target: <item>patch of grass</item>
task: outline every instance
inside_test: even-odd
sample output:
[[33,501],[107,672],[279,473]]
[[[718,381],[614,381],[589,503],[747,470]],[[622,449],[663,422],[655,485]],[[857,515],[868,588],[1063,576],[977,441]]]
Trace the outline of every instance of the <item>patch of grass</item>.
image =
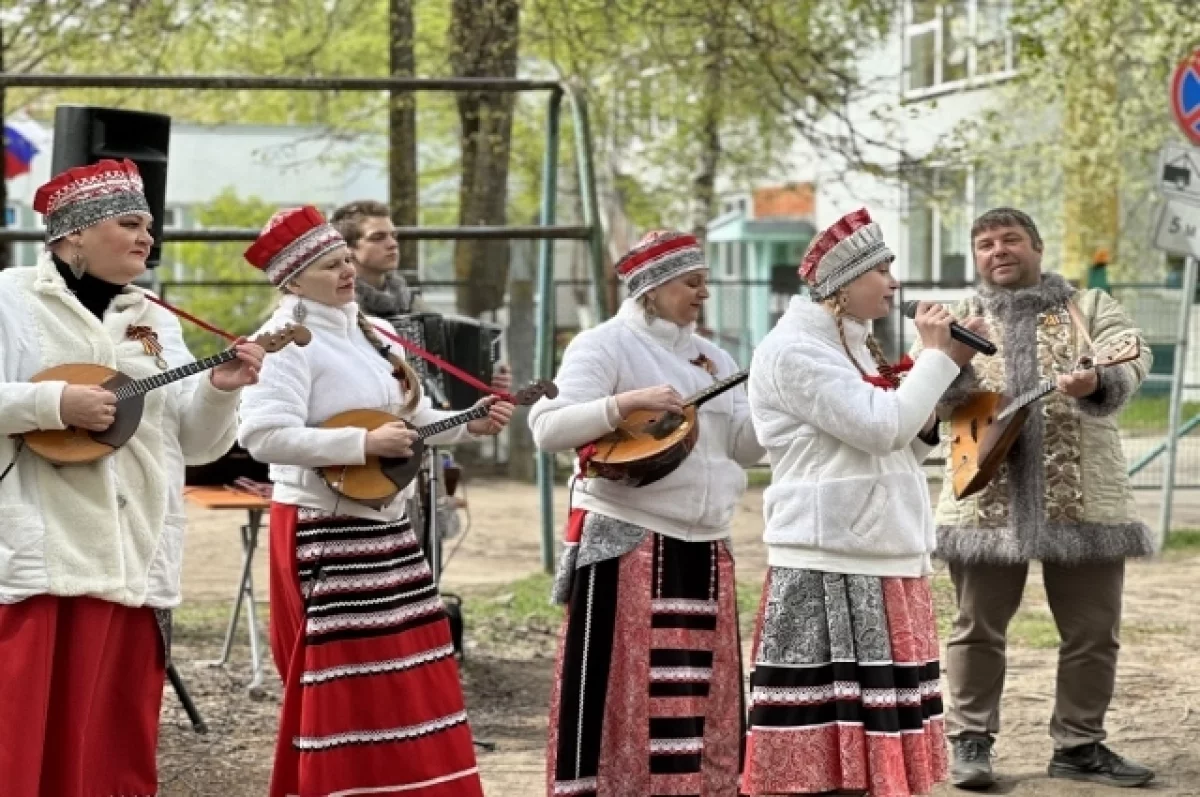
[[1178,529],[1172,531],[1167,537],[1164,546],[1165,551],[1180,551],[1192,553],[1200,553],[1200,529]]
[[[1122,430],[1132,432],[1166,431],[1169,412],[1169,396],[1161,395],[1139,395],[1132,398],[1119,416],[1118,423]],[[1186,401],[1181,408],[1181,418],[1185,421],[1200,412],[1200,403]]]
[[761,467],[747,469],[747,481],[748,487],[768,487],[771,483],[771,472],[769,468]]
[[1010,624],[1008,638],[1011,644],[1037,649],[1054,649],[1059,646],[1060,638],[1054,621],[1051,615],[1047,612],[1036,610],[1026,611],[1021,609]]
[[539,572],[473,597],[471,601],[468,622],[475,623],[497,624],[512,627],[535,627],[545,629],[557,628],[563,617],[563,607],[551,604],[550,597],[553,578],[549,575]]

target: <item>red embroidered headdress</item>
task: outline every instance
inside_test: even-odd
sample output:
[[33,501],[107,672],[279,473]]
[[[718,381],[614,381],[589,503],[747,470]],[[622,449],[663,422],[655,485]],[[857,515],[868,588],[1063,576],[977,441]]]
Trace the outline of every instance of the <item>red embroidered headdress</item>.
[[33,200],[33,209],[45,216],[46,240],[51,243],[69,234],[94,225],[108,218],[133,213],[151,216],[139,170],[134,162],[128,159],[120,161],[105,159],[87,166],[72,167],[59,174],[38,189]]
[[281,286],[325,254],[345,244],[344,238],[329,224],[315,207],[304,206],[279,211],[268,221],[260,235],[244,254],[245,259],[254,266],[265,272],[269,280],[276,286]]
[[707,268],[702,250],[696,237],[681,232],[658,230],[647,233],[636,246],[615,264],[619,278],[626,284],[631,298],[637,298],[654,288],[684,273]]
[[819,300],[830,297],[839,289],[861,275],[894,258],[893,254],[884,242],[878,224],[872,221],[867,210],[862,208],[844,216],[816,237],[806,253],[800,267],[800,275],[809,285],[813,298]]

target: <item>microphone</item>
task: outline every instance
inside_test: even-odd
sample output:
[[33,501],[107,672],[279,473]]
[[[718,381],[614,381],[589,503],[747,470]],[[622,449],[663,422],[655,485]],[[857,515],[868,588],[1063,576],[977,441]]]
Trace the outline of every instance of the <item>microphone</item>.
[[[962,326],[955,321],[950,323],[950,333],[952,338],[988,356],[996,354],[997,349],[993,343]],[[917,311],[918,301],[907,301],[902,304],[902,312],[908,319],[914,319]]]

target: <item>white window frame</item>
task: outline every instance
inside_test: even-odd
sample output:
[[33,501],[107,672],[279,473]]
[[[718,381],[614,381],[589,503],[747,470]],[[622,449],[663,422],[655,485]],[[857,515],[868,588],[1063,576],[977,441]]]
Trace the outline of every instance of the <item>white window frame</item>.
[[[933,164],[926,167],[930,172],[949,171],[966,171],[962,212],[959,223],[965,226],[968,232],[968,240],[964,268],[964,282],[969,285],[975,281],[976,275],[973,253],[969,238],[969,228],[975,216],[976,187],[974,167],[953,166],[946,164]],[[929,208],[931,213],[931,226],[929,284],[941,285],[943,279],[942,268],[942,208],[935,204]],[[905,279],[909,281],[917,281],[912,272],[913,265],[910,260],[912,231],[910,220],[914,208],[928,200],[924,197],[915,197],[910,181],[905,187],[906,212],[903,226],[904,232],[904,248],[906,268]]]
[[[902,93],[905,99],[914,100],[990,84],[1010,79],[1018,73],[1015,66],[1016,48],[1012,31],[1006,28],[1001,35],[1004,43],[1005,60],[1003,70],[982,75],[977,74],[977,44],[979,29],[979,3],[996,3],[1004,0],[960,0],[966,3],[968,25],[967,40],[967,74],[965,78],[949,81],[944,80],[944,3],[939,1],[932,20],[919,23],[913,23],[913,0],[904,0],[903,62]],[[912,87],[912,43],[914,38],[932,32],[934,39],[933,68],[933,84],[923,87]],[[1006,17],[1011,13],[1011,0],[1007,0]]]

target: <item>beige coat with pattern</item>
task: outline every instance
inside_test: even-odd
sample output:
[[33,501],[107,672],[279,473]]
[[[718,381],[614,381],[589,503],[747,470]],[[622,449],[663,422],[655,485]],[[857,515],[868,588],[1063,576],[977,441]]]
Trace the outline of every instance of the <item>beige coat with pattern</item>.
[[944,419],[975,389],[1018,395],[1071,369],[1087,345],[1067,312],[1066,301],[1075,301],[1097,352],[1122,335],[1135,335],[1141,354],[1135,361],[1100,369],[1100,390],[1093,396],[1077,400],[1055,390],[1036,403],[998,476],[981,492],[960,502],[953,496],[950,458],[936,513],[939,558],[959,562],[1013,563],[1034,560],[1074,564],[1146,555],[1154,551],[1150,531],[1138,518],[1117,425],[1117,416],[1150,370],[1152,356],[1142,336],[1118,302],[1101,290],[1077,291],[1057,274],[1048,274],[1038,287],[1014,290],[985,287],[952,309],[959,318],[982,314],[998,351],[991,357],[978,355],[945,395],[939,412]]

